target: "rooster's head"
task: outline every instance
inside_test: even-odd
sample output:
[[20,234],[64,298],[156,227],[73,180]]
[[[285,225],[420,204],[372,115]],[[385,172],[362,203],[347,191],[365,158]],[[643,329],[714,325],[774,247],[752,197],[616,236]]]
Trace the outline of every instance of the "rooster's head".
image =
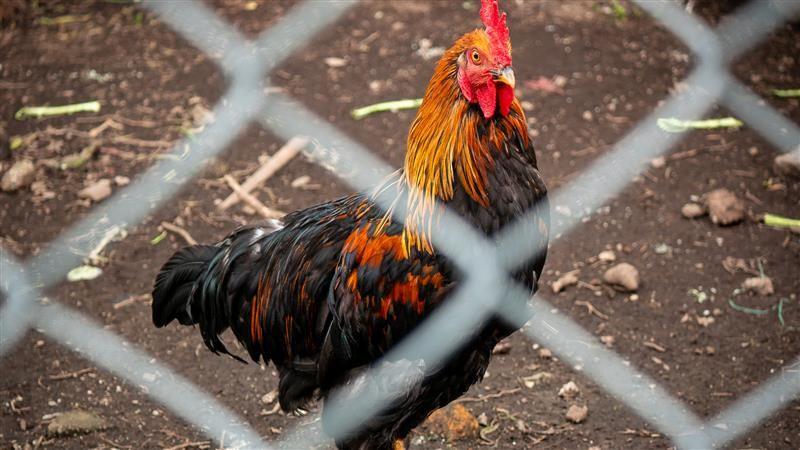
[[508,115],[514,96],[515,77],[511,65],[511,46],[505,13],[500,13],[496,0],[482,0],[480,16],[485,28],[484,30],[477,30],[464,36],[456,45],[459,51],[457,62],[457,78],[461,92],[468,102],[479,105],[486,119],[493,117],[498,110],[504,116]]

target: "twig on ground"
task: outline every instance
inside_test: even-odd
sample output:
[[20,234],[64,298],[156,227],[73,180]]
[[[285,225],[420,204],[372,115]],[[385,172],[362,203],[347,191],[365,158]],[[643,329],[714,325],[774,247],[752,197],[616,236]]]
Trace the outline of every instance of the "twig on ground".
[[191,447],[208,448],[210,445],[210,441],[197,441],[193,442],[189,442],[182,444],[166,448],[163,450],[179,450]]
[[115,143],[124,144],[142,147],[159,148],[167,147],[171,146],[173,142],[161,140],[146,140],[134,138],[127,136],[115,136],[110,140]]
[[198,242],[190,235],[188,231],[183,228],[165,221],[160,224],[162,228],[178,235],[189,245],[197,245]]
[[129,297],[121,301],[114,304],[113,309],[117,310],[132,304],[149,300],[151,299],[151,293],[145,293],[147,294],[142,294]]
[[262,410],[259,414],[260,417],[272,415],[278,413],[280,409],[280,404],[276,403],[271,410],[267,411]]
[[[290,140],[272,156],[241,185],[242,192],[248,193],[261,185],[291,160],[308,144],[309,140],[304,137],[295,137]],[[240,197],[236,193],[232,193],[218,205],[220,210],[224,210],[234,205],[240,201]]]
[[84,374],[92,372],[96,369],[93,368],[86,368],[75,371],[66,373],[63,372],[56,375],[49,376],[48,379],[54,381],[67,379],[72,378],[76,378]]
[[650,341],[646,341],[642,343],[644,346],[654,350],[658,352],[662,353],[666,352],[666,348],[654,342]]
[[414,109],[419,107],[422,102],[422,98],[416,99],[405,99],[378,103],[358,108],[351,111],[351,115],[354,119],[359,120],[374,113],[386,111],[390,111],[394,112],[399,110],[408,109]]
[[513,394],[519,392],[522,388],[512,388],[514,389],[502,390],[496,393],[491,394],[481,395],[477,397],[462,397],[452,402],[453,403],[478,402],[485,402],[488,400],[498,398],[507,395]]
[[122,233],[123,229],[119,226],[115,226],[106,231],[103,237],[100,241],[90,252],[87,256],[87,261],[91,264],[97,264],[106,260],[106,258],[100,256],[100,254],[105,248],[117,235]]
[[580,301],[580,300],[575,302],[576,305],[582,306],[586,307],[589,313],[595,315],[600,318],[608,321],[609,317],[601,312],[591,303],[587,301]]
[[269,219],[276,219],[284,216],[286,214],[278,210],[271,209],[263,204],[255,197],[243,190],[242,186],[237,183],[230,175],[225,175],[223,178],[234,192],[237,195],[246,203],[262,216]]
[[800,97],[800,89],[774,89],[773,94],[778,97],[787,98],[796,97]]

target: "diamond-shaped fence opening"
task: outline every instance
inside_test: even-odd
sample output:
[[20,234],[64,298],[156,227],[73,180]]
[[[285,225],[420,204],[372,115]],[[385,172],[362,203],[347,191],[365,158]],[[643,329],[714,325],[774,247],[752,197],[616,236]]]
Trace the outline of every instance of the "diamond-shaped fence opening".
[[[229,446],[268,448],[249,426],[192,384],[76,312],[56,304],[40,305],[41,291],[58,282],[80,259],[75,248],[88,248],[110,228],[138,222],[151,210],[174,195],[184,182],[200,170],[204,161],[222,151],[243,128],[254,121],[283,139],[308,135],[312,144],[307,151],[310,158],[347,176],[345,180],[362,192],[379,183],[391,169],[377,157],[287,95],[266,89],[263,81],[273,69],[356,3],[352,1],[321,2],[309,0],[291,9],[287,15],[253,41],[248,40],[198,1],[142,3],[206,54],[218,56],[219,65],[231,82],[228,89],[213,111],[215,119],[201,133],[174,146],[170,158],[149,169],[138,181],[90,213],[23,267],[4,251],[0,260],[0,281],[7,298],[0,317],[0,353],[8,352],[27,329],[33,326],[81,353],[109,371],[145,388],[149,395],[215,439],[227,434]],[[535,222],[540,211],[536,208],[490,242],[449,210],[431,236],[437,248],[469,276],[453,297],[386,357],[422,356],[429,367],[442,360],[491,314],[500,314],[521,327],[517,318],[534,316],[524,332],[551,348],[567,362],[581,366],[585,374],[667,436],[680,448],[710,448],[727,444],[800,394],[800,359],[710,420],[704,421],[652,379],[626,364],[620,356],[594,342],[594,337],[539,297],[529,299],[526,290],[511,280],[509,273],[532,255],[543,250],[526,238],[526,228]],[[716,103],[722,103],[783,152],[800,151],[800,129],[731,76],[727,66],[800,10],[800,2],[751,1],[714,30],[672,2],[636,2],[690,47],[698,60],[681,93],[676,93],[568,185],[551,194],[551,202],[582,212],[555,226],[552,235],[564,235],[580,223],[585,211],[594,211],[622,190],[650,161],[676,145],[683,135],[663,133],[656,125],[656,116],[699,118]],[[339,420],[332,434],[340,436],[352,431],[392,399],[376,392],[345,404],[336,393],[326,405]],[[310,447],[318,437],[297,429],[283,438],[279,444],[302,442]],[[523,300],[525,312],[506,306],[508,297]],[[369,374],[385,378],[389,370],[377,364]],[[404,218],[402,207],[394,207],[396,218]],[[612,171],[618,175],[610,179],[600,175]]]

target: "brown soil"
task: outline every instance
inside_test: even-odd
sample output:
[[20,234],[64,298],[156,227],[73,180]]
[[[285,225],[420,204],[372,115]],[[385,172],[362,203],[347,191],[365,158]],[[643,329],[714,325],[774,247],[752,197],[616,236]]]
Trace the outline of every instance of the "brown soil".
[[[758,224],[756,217],[766,212],[800,217],[800,182],[776,177],[771,164],[777,151],[747,125],[741,129],[693,133],[668,155],[664,167],[650,168],[580,228],[553,241],[542,286],[543,297],[598,336],[614,336],[613,349],[661,383],[700,416],[710,417],[781,370],[800,354],[800,236]],[[23,260],[37,253],[91,208],[76,193],[94,179],[137,176],[192,124],[192,113],[212,107],[225,88],[223,75],[213,62],[152,15],[128,5],[86,2],[52,3],[0,32],[0,138],[36,133],[36,139],[16,151],[5,151],[0,173],[21,157],[37,161],[38,192],[0,193],[0,246]],[[658,105],[691,67],[686,47],[645,15],[630,14],[624,21],[604,12],[601,2],[508,2],[520,99],[530,102],[528,116],[543,172],[552,190],[567,183]],[[184,375],[250,423],[269,440],[311,419],[261,412],[272,408],[260,399],[277,386],[274,368],[243,364],[207,353],[196,330],[180,327],[153,329],[146,301],[115,309],[114,303],[149,291],[157,268],[184,242],[173,234],[153,246],[161,221],[178,219],[198,241],[216,241],[239,223],[255,220],[239,207],[220,213],[213,204],[230,193],[219,177],[232,172],[241,180],[258,166],[258,155],[271,154],[283,143],[253,124],[201,176],[188,183],[181,194],[128,231],[126,239],[109,245],[104,274],[95,280],[60,284],[48,296],[80,311]],[[373,102],[421,96],[434,65],[415,53],[421,39],[430,39],[434,46],[447,46],[461,33],[477,25],[475,3],[374,2],[358,6],[283,65],[272,78],[295,97],[394,165],[400,165],[412,111],[376,115],[355,123],[348,114],[352,108]],[[176,419],[137,387],[123,382],[33,329],[0,363],[0,443],[3,448],[160,448],[209,440],[199,430]],[[485,380],[467,395],[473,397],[521,388],[491,400],[464,403],[476,416],[483,413],[500,427],[486,436],[500,448],[669,448],[669,441],[577,371],[555,358],[542,358],[536,345],[518,333],[510,340],[511,352],[494,357]],[[800,121],[800,101],[769,97],[771,89],[800,87],[800,34],[788,25],[735,65],[739,78],[795,122]],[[255,193],[268,205],[287,211],[347,194],[349,188],[325,170],[298,157]],[[705,218],[691,221],[680,217],[681,205],[719,186],[730,189],[747,204],[745,222],[723,229]],[[800,444],[800,403],[796,400],[735,443],[732,448],[798,448]],[[775,310],[759,316],[732,309],[728,300],[749,274],[728,272],[721,263],[728,257],[741,258],[754,268],[758,259],[776,287],[772,297],[736,296],[736,304],[768,310],[784,298],[782,324]],[[275,22],[294,2],[259,2],[251,12],[244,0],[213,1],[216,11],[251,37]],[[47,416],[75,408],[90,410],[108,419],[111,429],[82,436],[47,438]],[[595,286],[607,266],[595,257],[606,248],[638,268],[643,282],[635,296]],[[97,99],[104,105],[101,113],[28,121],[13,120],[14,112],[23,105],[58,104]],[[84,134],[110,118],[123,127],[102,131],[100,153],[82,168],[64,171],[47,168],[41,161],[78,152],[89,143]],[[563,418],[571,403],[557,397],[558,388],[571,379],[582,389],[575,403],[589,405],[588,419],[579,425]],[[493,444],[476,439],[450,444],[423,427],[413,435],[414,448],[477,447]],[[530,90],[524,82],[542,77],[566,77],[563,94]],[[554,295],[548,285],[574,268],[583,284]],[[80,22],[62,25],[37,25],[37,16],[86,15]],[[544,371],[552,373],[552,381],[527,388],[519,379]],[[152,142],[147,148],[113,139],[122,135]],[[326,57],[346,58],[346,66],[334,69],[323,63]],[[290,182],[305,174],[312,178],[307,188],[293,188]],[[606,318],[591,314],[580,301],[589,302]],[[55,380],[51,376],[78,371],[77,377]],[[730,115],[718,107],[709,116]],[[52,191],[56,197],[45,200],[41,191]]]

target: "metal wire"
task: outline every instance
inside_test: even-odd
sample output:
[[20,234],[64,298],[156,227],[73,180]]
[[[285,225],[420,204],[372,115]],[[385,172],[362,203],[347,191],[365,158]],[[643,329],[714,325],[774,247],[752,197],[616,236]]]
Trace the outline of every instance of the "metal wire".
[[[267,90],[263,80],[282,62],[355,4],[352,0],[323,2],[308,0],[300,4],[254,40],[248,40],[199,1],[170,2],[148,1],[142,4],[198,48],[214,58],[230,82],[228,90],[213,110],[215,119],[201,133],[174,146],[170,158],[147,170],[140,179],[92,212],[24,266],[0,248],[0,287],[8,298],[0,316],[0,354],[7,352],[32,325],[131,383],[145,387],[149,395],[218,442],[226,432],[228,443],[240,448],[268,448],[255,431],[212,398],[116,336],[63,305],[38,303],[42,290],[60,281],[111,227],[136,223],[169,198],[202,167],[204,161],[223,150],[253,120],[285,140],[301,134],[313,139],[309,157],[333,170],[357,190],[367,191],[392,170],[387,164],[287,95]],[[437,248],[469,276],[453,297],[383,359],[387,361],[422,359],[428,372],[444,359],[490,316],[499,315],[521,326],[517,318],[534,316],[523,332],[552,349],[684,449],[720,446],[743,434],[800,393],[800,360],[712,419],[703,422],[659,384],[598,343],[592,335],[537,296],[530,301],[525,289],[509,278],[509,273],[542,249],[525,234],[540,212],[538,207],[492,240],[488,240],[449,210],[431,236]],[[572,183],[551,194],[551,204],[565,206],[575,214],[560,216],[553,225],[553,235],[565,236],[586,217],[623,189],[651,160],[676,145],[684,134],[666,134],[656,127],[656,117],[701,118],[716,102],[721,102],[782,151],[800,150],[800,129],[731,76],[727,66],[751,49],[800,10],[800,2],[752,0],[714,30],[672,3],[637,0],[637,4],[688,45],[697,59],[696,67],[685,81],[686,89],[675,95],[618,142],[614,150],[599,158]],[[333,436],[345,436],[391,401],[393,388],[352,399],[347,388],[333,394],[325,405],[333,417],[339,418],[332,430]],[[392,375],[386,365],[379,361],[366,374],[403,388],[404,379]],[[279,446],[301,442],[309,446],[319,439],[307,430],[295,430],[280,441]],[[403,208],[395,206],[396,219],[404,217]]]

